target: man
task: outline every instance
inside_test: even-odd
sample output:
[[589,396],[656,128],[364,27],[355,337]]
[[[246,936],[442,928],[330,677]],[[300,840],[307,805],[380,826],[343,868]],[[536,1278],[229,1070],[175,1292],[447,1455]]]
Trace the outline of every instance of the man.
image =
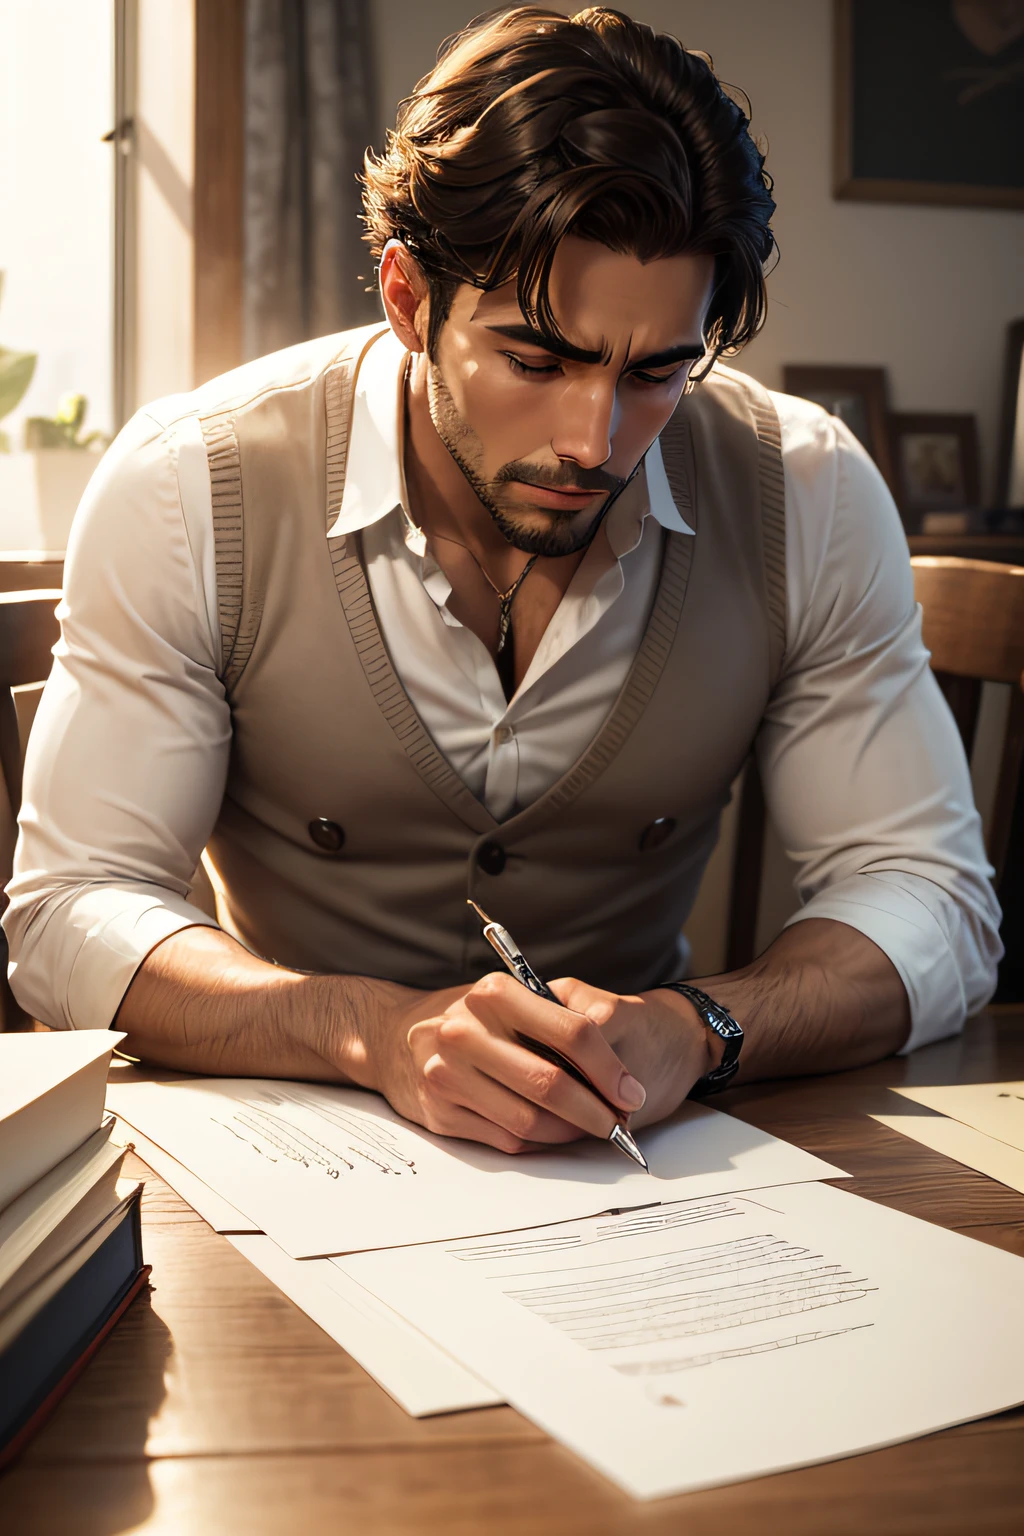
[[[31,742],[17,867],[7,919],[14,989],[24,1007],[55,1026],[121,1026],[146,1060],[203,1072],[319,1078],[371,1087],[430,1130],[514,1150],[610,1132],[614,1112],[565,1073],[522,1048],[519,1032],[565,1051],[635,1126],[669,1114],[722,1063],[726,1013],[746,1032],[739,1067],[746,1077],[850,1067],[955,1030],[993,988],[998,923],[963,754],[922,650],[904,539],[883,482],[847,431],[814,406],[774,395],[716,362],[755,333],[763,317],[773,204],[747,121],[702,57],[610,10],[572,18],[531,7],[486,20],[463,32],[404,108],[383,156],[367,160],[364,201],[388,325],[302,345],[140,413],[107,456],[82,507],[69,548],[62,640]],[[755,742],[771,809],[797,867],[803,909],[753,966],[676,991],[687,960],[680,938],[734,778]],[[565,1005],[559,1008],[495,971],[467,898],[506,923]],[[204,846],[218,892],[219,927],[188,899]]]

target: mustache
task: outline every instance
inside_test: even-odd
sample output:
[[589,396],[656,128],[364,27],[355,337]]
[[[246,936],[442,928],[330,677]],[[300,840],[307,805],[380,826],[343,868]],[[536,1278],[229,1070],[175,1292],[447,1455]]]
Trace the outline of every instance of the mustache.
[[507,483],[516,481],[552,490],[581,490],[610,493],[617,493],[627,482],[599,468],[587,469],[568,463],[562,464],[557,468],[534,465],[526,461],[511,461],[500,468],[494,476],[494,483]]

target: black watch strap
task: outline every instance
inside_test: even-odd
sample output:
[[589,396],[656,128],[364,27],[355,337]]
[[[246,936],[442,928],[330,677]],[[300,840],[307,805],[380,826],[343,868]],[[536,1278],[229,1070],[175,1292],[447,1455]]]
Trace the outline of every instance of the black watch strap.
[[724,1041],[724,1052],[720,1063],[695,1084],[688,1097],[697,1098],[719,1091],[725,1087],[738,1071],[740,1052],[744,1036],[743,1028],[727,1011],[700,989],[681,982],[663,984],[664,988],[678,993],[692,1004],[704,1024]]

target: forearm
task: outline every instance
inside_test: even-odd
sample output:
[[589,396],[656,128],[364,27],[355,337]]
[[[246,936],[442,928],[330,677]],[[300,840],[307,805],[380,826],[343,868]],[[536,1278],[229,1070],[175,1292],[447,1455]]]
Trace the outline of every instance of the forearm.
[[139,968],[122,1002],[114,1024],[128,1033],[125,1050],[149,1063],[198,1073],[296,1078],[375,1086],[369,1045],[386,1027],[386,1018],[418,995],[390,982],[354,976],[309,975],[273,965],[256,957],[220,929],[193,927],[177,932],[153,949]]
[[848,1069],[875,1061],[898,1050],[905,1043],[911,1025],[907,994],[895,967],[880,948],[853,927],[827,919],[809,919],[788,927],[758,959],[740,971],[693,981],[735,1016],[746,1032],[737,1082]]

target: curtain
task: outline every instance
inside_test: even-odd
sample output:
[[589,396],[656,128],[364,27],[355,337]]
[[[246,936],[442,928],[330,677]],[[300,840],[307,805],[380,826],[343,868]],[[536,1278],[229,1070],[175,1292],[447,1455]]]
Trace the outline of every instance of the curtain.
[[380,315],[370,254],[362,238],[359,189],[355,178],[377,122],[369,0],[246,0],[243,334],[244,356],[251,358],[303,340],[372,321]]

